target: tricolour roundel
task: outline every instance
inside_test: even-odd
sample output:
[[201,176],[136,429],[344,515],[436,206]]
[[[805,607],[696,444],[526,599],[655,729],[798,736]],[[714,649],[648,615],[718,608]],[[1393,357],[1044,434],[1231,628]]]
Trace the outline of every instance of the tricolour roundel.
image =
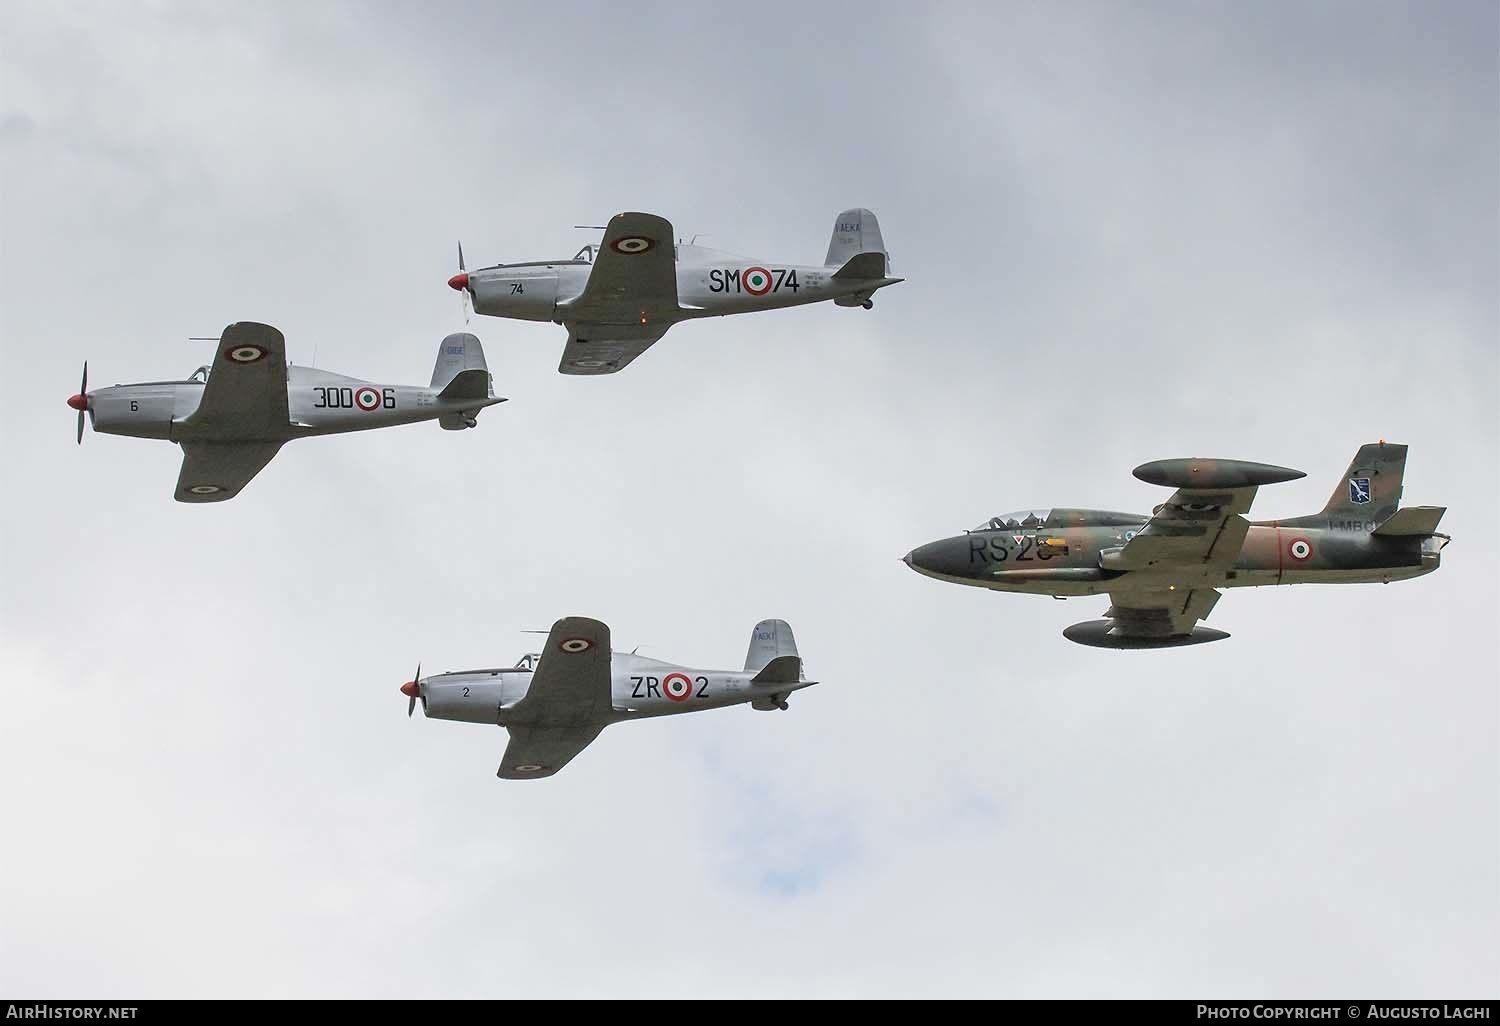
[[1313,555],[1313,549],[1311,545],[1307,540],[1300,538],[1296,538],[1291,541],[1288,546],[1288,553],[1292,559],[1301,562],[1308,560]]
[[624,236],[611,243],[611,248],[616,252],[626,255],[634,255],[647,252],[656,246],[655,240],[640,236]]
[[562,640],[559,644],[559,648],[564,652],[571,654],[576,654],[584,652],[593,647],[593,642],[588,639],[580,637],[574,637]]
[[745,269],[742,275],[741,281],[746,292],[756,296],[764,295],[772,289],[772,277],[769,271],[762,267],[756,266]]
[[222,490],[220,486],[212,485],[197,485],[189,488],[190,493],[198,495],[206,495],[218,493]]
[[369,387],[362,387],[355,390],[354,397],[355,403],[360,410],[367,412],[373,411],[379,407],[381,402],[381,395],[376,389]]
[[681,702],[690,697],[692,689],[692,683],[686,675],[675,671],[665,676],[662,681],[662,689],[667,698],[674,701]]
[[255,362],[267,356],[268,351],[259,345],[249,344],[242,344],[226,350],[225,354],[231,361],[243,364]]

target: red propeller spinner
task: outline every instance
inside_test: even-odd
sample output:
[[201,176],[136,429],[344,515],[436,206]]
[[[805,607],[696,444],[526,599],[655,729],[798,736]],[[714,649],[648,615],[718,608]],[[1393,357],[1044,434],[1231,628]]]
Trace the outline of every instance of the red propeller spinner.
[[458,244],[458,272],[447,280],[449,287],[463,294],[462,304],[465,324],[469,323],[471,299],[470,281],[465,264],[461,241]]
[[421,676],[419,663],[414,677],[400,686],[400,692],[409,698],[408,709],[408,717],[412,716],[418,697],[422,698],[425,715],[426,706],[425,697],[421,693]]
[[80,445],[84,430],[85,412],[89,409],[90,403],[87,393],[87,363],[85,360],[79,392],[71,396],[67,401],[68,406],[77,411],[76,440]]

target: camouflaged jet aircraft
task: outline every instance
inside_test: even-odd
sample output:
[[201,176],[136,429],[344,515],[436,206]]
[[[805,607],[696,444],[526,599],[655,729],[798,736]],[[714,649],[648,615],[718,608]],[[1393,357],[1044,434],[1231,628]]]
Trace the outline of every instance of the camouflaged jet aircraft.
[[663,336],[674,323],[689,319],[746,313],[829,300],[840,306],[871,308],[875,291],[904,280],[890,276],[889,260],[875,215],[866,209],[850,209],[837,216],[824,266],[806,266],[742,257],[691,244],[673,245],[673,227],[665,218],[645,213],[621,213],[609,221],[601,245],[584,247],[573,259],[496,265],[467,272],[459,245],[459,272],[448,281],[479,314],[564,324],[569,333],[558,370],[567,375],[599,375],[619,372]]
[[817,683],[805,679],[791,628],[782,620],[765,620],[754,627],[743,671],[699,670],[628,653],[612,652],[609,628],[598,620],[569,616],[554,623],[542,652],[525,655],[514,667],[450,672],[423,678],[420,671],[399,689],[408,699],[408,717],[420,698],[425,717],[505,726],[511,736],[497,775],[507,779],[531,779],[555,775],[609,724],[642,718],[693,712],[745,703],[758,710],[786,710],[789,693]]
[[1228,460],[1178,459],[1146,463],[1133,471],[1138,479],[1178,490],[1150,516],[1083,509],[1041,509],[994,517],[965,534],[921,546],[902,558],[914,571],[944,581],[999,590],[1067,597],[1107,593],[1112,601],[1104,619],[1074,624],[1062,632],[1072,642],[1106,648],[1157,648],[1204,643],[1228,637],[1227,633],[1197,625],[1215,606],[1221,588],[1284,584],[1390,582],[1419,576],[1437,569],[1448,536],[1435,532],[1445,507],[1399,507],[1407,446],[1381,442],[1362,446],[1321,513],[1289,519],[1251,522],[1245,518],[1259,486],[1304,478],[1303,472],[1261,464]]
[[67,400],[77,412],[77,441],[81,443],[86,412],[96,432],[169,440],[181,444],[184,456],[175,495],[178,502],[222,502],[237,495],[289,440],[307,436],[357,431],[435,419],[447,430],[475,427],[481,409],[506,400],[494,396],[480,341],[471,334],[453,334],[442,340],[430,386],[384,386],[321,370],[287,365],[283,335],[274,327],[252,322],[229,324],[218,341],[213,365],[199,367],[187,380],[118,385],[89,391],[87,362],[80,391]]

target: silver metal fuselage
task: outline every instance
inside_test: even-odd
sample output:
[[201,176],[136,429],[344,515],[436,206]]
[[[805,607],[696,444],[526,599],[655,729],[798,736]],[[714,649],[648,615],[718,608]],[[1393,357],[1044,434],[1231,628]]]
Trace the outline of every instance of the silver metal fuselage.
[[[698,246],[678,245],[676,270],[678,310],[671,321],[753,312],[831,300],[842,305],[857,306],[869,299],[875,290],[901,279],[834,279],[835,266],[790,264],[744,257]],[[569,321],[569,307],[582,295],[594,265],[585,259],[507,264],[474,270],[467,274],[476,313],[516,319],[562,323]],[[765,278],[753,276],[756,271],[764,272]]]
[[[753,684],[753,671],[706,670],[678,665],[627,653],[611,653],[611,711],[604,723],[685,713],[749,703],[761,708],[772,708],[790,692],[810,686],[813,682]],[[520,667],[459,671],[434,675],[421,679],[425,715],[432,718],[497,725],[526,725],[510,713],[528,692],[534,670]]]
[[[438,398],[438,390],[419,386],[383,385],[316,369],[292,366],[288,368],[288,422],[283,433],[272,433],[265,441],[283,441],[300,437],[366,430],[453,416],[491,403],[472,400],[446,401]],[[182,380],[115,385],[90,391],[88,411],[95,432],[182,442],[202,438],[187,421],[198,408],[206,385],[199,380]]]

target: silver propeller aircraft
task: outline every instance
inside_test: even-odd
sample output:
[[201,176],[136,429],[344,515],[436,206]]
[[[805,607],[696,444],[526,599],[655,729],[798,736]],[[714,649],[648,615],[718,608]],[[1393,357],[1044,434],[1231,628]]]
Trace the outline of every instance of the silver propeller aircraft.
[[357,431],[435,419],[447,430],[474,427],[481,409],[506,400],[494,396],[480,341],[471,334],[451,334],[441,342],[430,386],[387,386],[312,368],[286,365],[284,336],[274,327],[253,322],[237,322],[223,330],[212,365],[199,367],[188,379],[119,385],[89,391],[85,362],[81,390],[67,401],[78,412],[77,439],[81,444],[86,412],[97,432],[174,441],[182,446],[183,461],[174,497],[181,502],[216,502],[234,498],[273,457],[285,442],[301,437]]
[[553,624],[542,653],[527,654],[512,667],[451,672],[422,678],[419,666],[415,678],[399,688],[408,698],[408,717],[420,698],[425,717],[505,726],[511,735],[497,775],[507,779],[531,779],[555,775],[609,724],[650,717],[687,713],[747,703],[756,710],[786,710],[788,694],[816,683],[805,679],[791,628],[782,620],[765,620],[754,627],[743,671],[701,670],[627,653],[611,652],[609,628],[603,622],[583,617],[566,617]]
[[918,547],[902,558],[915,572],[944,581],[998,590],[1066,597],[1107,593],[1112,601],[1104,619],[1074,624],[1063,632],[1070,641],[1101,648],[1153,648],[1197,644],[1229,637],[1224,632],[1197,625],[1214,607],[1221,588],[1284,584],[1389,582],[1421,576],[1437,569],[1449,536],[1435,532],[1445,507],[1399,507],[1407,446],[1381,442],[1362,446],[1321,513],[1289,519],[1252,522],[1245,519],[1259,486],[1302,478],[1303,472],[1275,466],[1230,460],[1176,459],[1146,463],[1133,471],[1138,480],[1177,489],[1151,516],[1084,509],[1041,509],[995,517],[964,534]]
[[753,312],[830,300],[838,305],[871,308],[875,291],[903,280],[889,275],[889,260],[875,215],[866,209],[850,209],[837,216],[824,266],[797,265],[738,256],[691,244],[673,244],[673,227],[668,220],[648,213],[621,213],[610,220],[601,245],[584,247],[573,259],[505,264],[468,271],[459,246],[459,272],[448,280],[480,314],[566,325],[569,334],[558,370],[564,374],[595,375],[619,372],[665,334],[672,325],[682,320]]

